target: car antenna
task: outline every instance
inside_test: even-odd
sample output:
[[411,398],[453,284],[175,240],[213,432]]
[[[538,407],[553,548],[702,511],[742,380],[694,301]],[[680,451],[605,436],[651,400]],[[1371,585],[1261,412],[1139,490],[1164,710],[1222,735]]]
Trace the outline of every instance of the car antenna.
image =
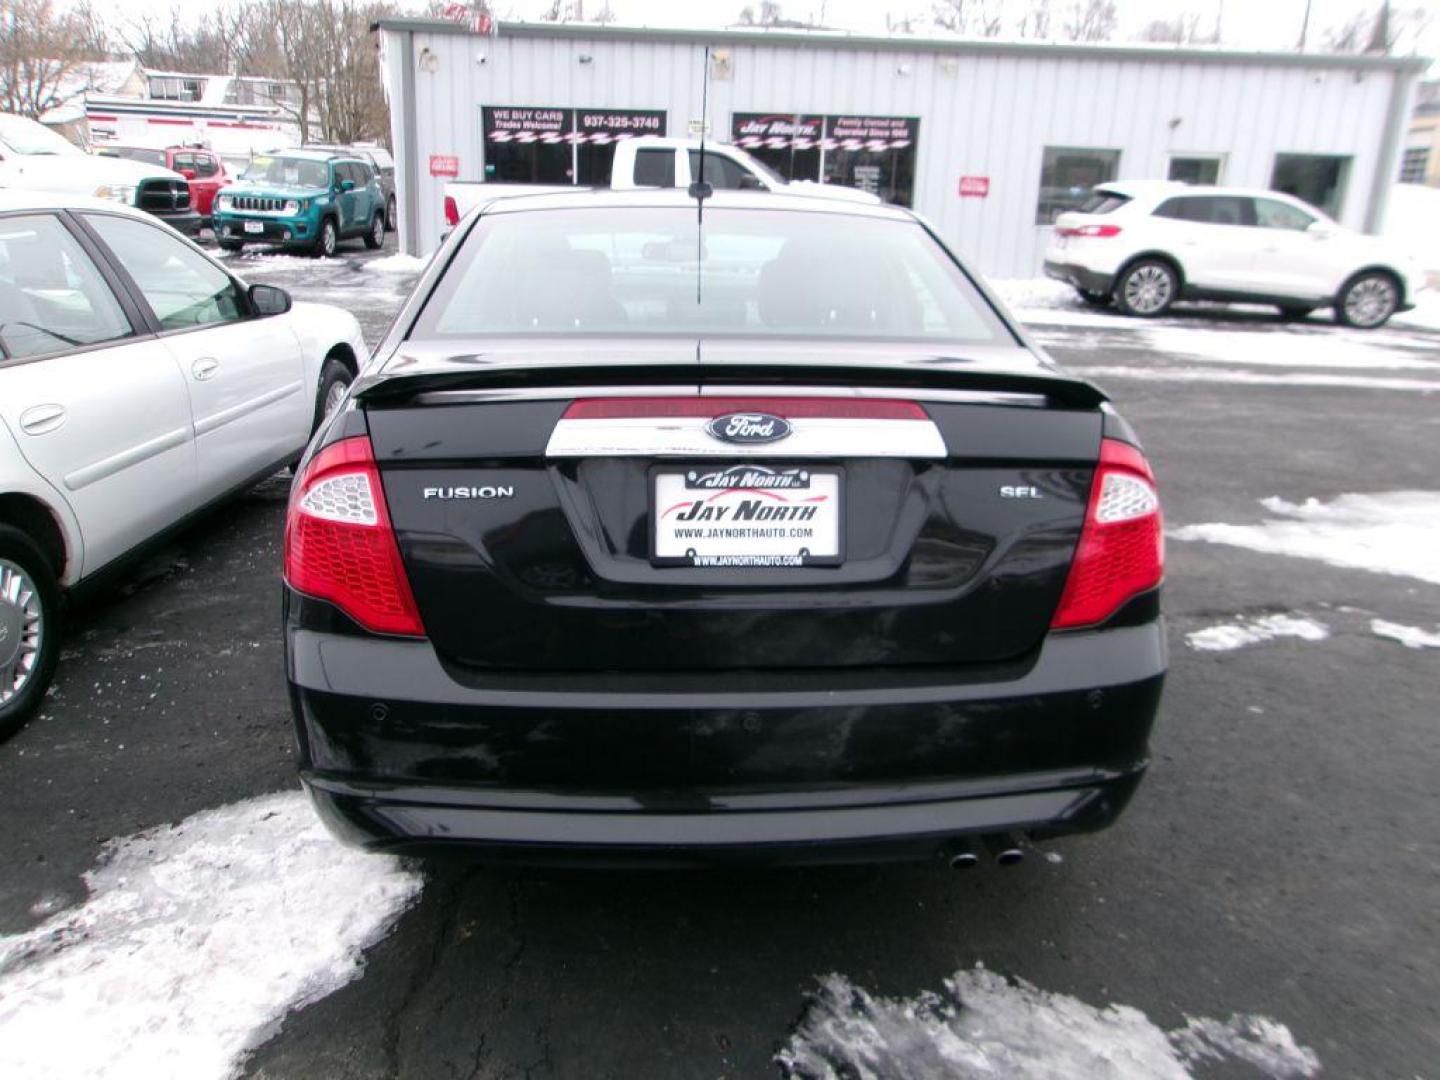
[[706,178],[705,157],[705,140],[708,127],[708,87],[709,81],[711,48],[708,44],[705,49],[704,69],[702,77],[702,106],[700,122],[699,179],[692,179],[687,192],[697,203],[697,287],[696,292],[697,308],[702,302],[703,250],[703,201],[713,194],[713,188]]

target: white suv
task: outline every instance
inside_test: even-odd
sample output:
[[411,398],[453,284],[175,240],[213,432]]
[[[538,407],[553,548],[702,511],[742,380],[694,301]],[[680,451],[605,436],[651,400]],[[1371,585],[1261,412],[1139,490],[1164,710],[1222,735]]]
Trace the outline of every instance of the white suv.
[[1302,318],[1317,308],[1332,307],[1339,323],[1367,329],[1382,326],[1394,313],[1414,306],[1414,293],[1423,279],[1414,260],[1380,239],[1347,230],[1315,208],[1290,196],[1270,190],[1199,186],[1165,182],[1109,183],[1095,188],[1078,210],[1059,215],[1044,263],[1046,275],[1072,284],[1086,301],[1100,306],[1112,302],[1124,313],[1144,317],[1162,315],[1176,300],[1214,300],[1275,304],[1286,318]]

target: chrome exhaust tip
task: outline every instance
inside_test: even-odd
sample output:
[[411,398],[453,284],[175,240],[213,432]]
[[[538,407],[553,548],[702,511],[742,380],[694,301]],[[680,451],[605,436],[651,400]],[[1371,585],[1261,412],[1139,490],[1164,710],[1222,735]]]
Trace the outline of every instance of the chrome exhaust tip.
[[996,864],[1002,866],[1015,866],[1025,859],[1025,846],[1020,837],[1014,834],[986,835],[985,844]]
[[980,857],[973,844],[969,841],[959,841],[949,849],[948,860],[949,867],[954,870],[968,870],[978,866],[980,862]]

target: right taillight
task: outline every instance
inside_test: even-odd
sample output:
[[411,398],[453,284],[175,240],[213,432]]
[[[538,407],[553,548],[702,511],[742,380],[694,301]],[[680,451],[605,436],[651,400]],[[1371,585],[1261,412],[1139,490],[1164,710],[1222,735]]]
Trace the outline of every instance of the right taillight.
[[1121,227],[1113,224],[1092,224],[1075,227],[1063,227],[1056,229],[1059,235],[1069,237],[1104,238],[1111,238],[1118,235],[1123,231]]
[[1051,623],[1052,629],[1068,629],[1099,624],[1111,616],[1129,599],[1159,585],[1163,577],[1163,530],[1160,503],[1152,472],[1142,453],[1127,443],[1105,438],[1093,480],[1085,521],[1062,597]]
[[284,577],[289,586],[299,592],[334,604],[365,628],[381,633],[423,637],[425,632],[407,578],[391,524],[378,471],[368,436],[341,439],[318,452],[295,480],[289,505],[284,542]]
[[453,196],[446,195],[443,201],[443,205],[445,220],[448,226],[454,227],[459,224],[460,217],[457,204]]

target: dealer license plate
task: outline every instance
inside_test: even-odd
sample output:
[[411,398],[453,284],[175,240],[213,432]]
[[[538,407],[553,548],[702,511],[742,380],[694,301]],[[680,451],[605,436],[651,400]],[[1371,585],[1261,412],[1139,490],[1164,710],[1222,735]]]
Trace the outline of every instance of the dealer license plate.
[[264,223],[257,221],[244,221],[244,231],[249,234],[262,234],[264,231]]
[[652,470],[653,561],[659,564],[704,567],[790,567],[838,564],[842,557],[841,500],[843,475],[840,470],[768,465],[698,466]]

